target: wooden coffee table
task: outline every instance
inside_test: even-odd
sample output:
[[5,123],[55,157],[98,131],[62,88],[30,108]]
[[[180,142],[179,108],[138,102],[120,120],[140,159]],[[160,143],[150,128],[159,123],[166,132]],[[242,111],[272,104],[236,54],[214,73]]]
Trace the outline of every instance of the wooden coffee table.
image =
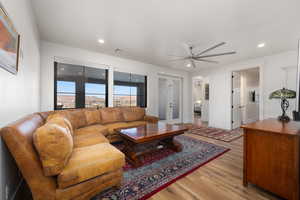
[[159,122],[160,123],[154,124],[149,124],[142,126],[132,128],[120,129],[118,131],[123,139],[125,146],[123,150],[122,150],[126,156],[127,160],[136,167],[140,167],[142,163],[140,159],[144,154],[149,153],[159,148],[169,148],[179,153],[182,149],[182,145],[174,139],[174,135],[175,136],[182,134],[189,129],[183,125],[172,125]]

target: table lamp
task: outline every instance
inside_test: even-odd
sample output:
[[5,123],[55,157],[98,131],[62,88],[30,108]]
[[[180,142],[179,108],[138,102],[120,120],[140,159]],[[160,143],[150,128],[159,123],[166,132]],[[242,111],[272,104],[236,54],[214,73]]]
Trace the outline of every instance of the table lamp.
[[287,99],[297,98],[296,97],[296,93],[295,91],[284,88],[275,91],[270,94],[269,99],[281,99],[281,103],[282,115],[278,117],[279,120],[285,122],[291,121],[290,120],[290,119],[286,114],[286,112],[289,106],[289,103]]

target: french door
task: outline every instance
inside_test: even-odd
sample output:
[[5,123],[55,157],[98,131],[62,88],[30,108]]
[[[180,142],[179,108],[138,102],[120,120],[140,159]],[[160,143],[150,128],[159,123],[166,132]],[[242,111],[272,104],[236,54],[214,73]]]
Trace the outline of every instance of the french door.
[[167,76],[159,76],[159,82],[158,86],[159,86],[158,92],[159,100],[159,116],[160,120],[165,122],[168,123],[181,123],[182,121],[182,79],[180,78],[171,77]]

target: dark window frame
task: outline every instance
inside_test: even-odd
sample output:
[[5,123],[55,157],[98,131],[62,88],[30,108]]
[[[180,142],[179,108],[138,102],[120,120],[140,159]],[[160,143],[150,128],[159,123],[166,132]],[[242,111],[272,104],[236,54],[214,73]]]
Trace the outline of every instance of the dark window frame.
[[71,78],[66,76],[62,78],[58,78],[57,69],[58,71],[58,62],[54,62],[54,110],[56,110],[75,109],[73,108],[59,108],[57,104],[57,81],[70,81],[74,82],[75,80],[75,108],[85,108],[85,83],[90,83],[105,84],[105,107],[108,107],[109,98],[108,91],[108,69],[105,69],[105,80],[101,79],[99,79],[89,78],[85,77],[85,72],[86,68],[91,68],[91,67],[84,66],[80,66],[83,68],[83,73],[82,77]]

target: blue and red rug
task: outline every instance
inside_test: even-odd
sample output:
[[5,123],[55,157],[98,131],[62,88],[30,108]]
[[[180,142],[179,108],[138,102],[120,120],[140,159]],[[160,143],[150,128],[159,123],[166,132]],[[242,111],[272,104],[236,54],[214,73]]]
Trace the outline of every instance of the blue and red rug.
[[193,128],[186,133],[188,133],[196,135],[198,135],[214,139],[219,140],[226,142],[230,142],[235,140],[243,136],[243,131],[239,128],[231,130],[226,130],[217,128],[207,127],[196,127],[198,128]]
[[[176,153],[168,149],[162,149],[145,156],[143,162],[143,166],[134,169],[128,162],[124,168],[124,177],[122,185],[120,189],[111,189],[100,194],[93,198],[93,200],[145,200],[174,182],[179,179],[185,176],[212,160],[220,156],[230,150],[224,147],[209,143],[186,136],[177,136],[176,138],[183,146],[182,152]],[[118,148],[121,148],[120,143]]]

